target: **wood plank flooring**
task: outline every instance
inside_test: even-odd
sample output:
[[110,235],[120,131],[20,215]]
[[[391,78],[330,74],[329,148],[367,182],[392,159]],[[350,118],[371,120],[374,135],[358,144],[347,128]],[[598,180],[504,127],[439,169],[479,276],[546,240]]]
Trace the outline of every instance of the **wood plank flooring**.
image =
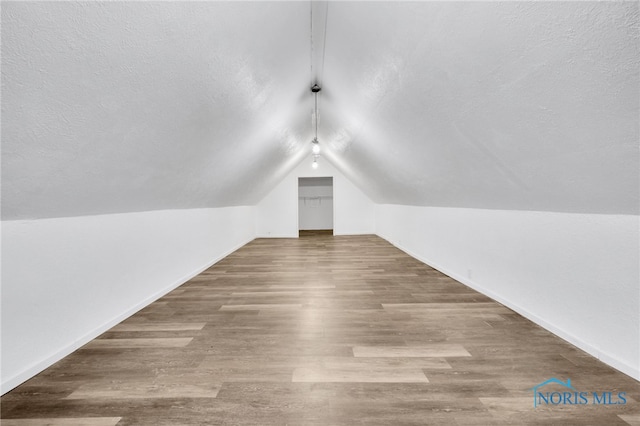
[[[504,425],[527,424],[588,425],[640,425],[640,383],[611,368],[499,304],[411,258],[376,236],[336,236],[317,234],[296,239],[257,239],[1,398],[1,425],[402,425]],[[626,392],[626,405],[545,405],[534,408],[532,387],[552,377],[571,382],[576,391]],[[562,392],[566,389],[551,385],[548,390]]]

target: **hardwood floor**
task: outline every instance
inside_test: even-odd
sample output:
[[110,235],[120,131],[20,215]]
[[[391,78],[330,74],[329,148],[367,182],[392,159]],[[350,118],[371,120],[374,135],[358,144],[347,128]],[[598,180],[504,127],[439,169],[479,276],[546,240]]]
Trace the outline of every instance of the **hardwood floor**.
[[[29,425],[394,425],[406,424],[485,425],[546,424],[571,425],[640,425],[640,383],[609,367],[501,305],[404,254],[377,236],[346,236],[315,235],[294,239],[257,239],[1,398],[2,426]],[[576,392],[588,392],[588,404],[540,404],[534,409],[533,387],[550,378],[569,380]],[[623,405],[593,405],[590,394],[611,391],[615,402],[620,391],[627,402]],[[552,383],[544,389],[561,397],[566,388]],[[572,389],[568,401],[577,401]]]

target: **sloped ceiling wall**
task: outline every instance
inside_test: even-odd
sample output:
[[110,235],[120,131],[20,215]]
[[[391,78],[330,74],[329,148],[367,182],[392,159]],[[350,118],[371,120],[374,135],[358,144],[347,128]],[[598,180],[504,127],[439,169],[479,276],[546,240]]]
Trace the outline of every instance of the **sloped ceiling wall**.
[[[330,2],[326,8],[326,40],[321,55],[310,47],[310,2],[208,2],[2,3],[2,219],[34,218],[165,209],[255,204],[303,158],[309,158],[313,102],[309,88],[315,75],[321,75],[319,137],[327,158],[377,203],[597,213],[638,214],[639,15],[637,2],[371,2]],[[311,68],[318,57],[324,57],[321,74]]]
[[182,208],[211,207],[254,204],[301,159],[304,141],[310,140],[312,100],[309,90],[309,3],[169,2],[3,3],[2,8],[2,178],[3,214],[4,219],[51,217]]
[[400,3],[330,3],[325,64],[326,100],[322,118],[329,123],[323,136],[333,147],[332,157],[338,167],[377,202],[417,205],[602,213],[638,213],[639,74],[638,3],[540,2],[406,2]]

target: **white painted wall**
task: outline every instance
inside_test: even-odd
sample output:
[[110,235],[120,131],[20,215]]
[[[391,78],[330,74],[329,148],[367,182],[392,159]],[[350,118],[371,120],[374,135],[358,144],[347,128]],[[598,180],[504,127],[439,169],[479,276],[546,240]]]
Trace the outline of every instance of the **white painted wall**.
[[640,326],[639,217],[632,215],[609,215],[423,207],[396,205],[376,205],[377,234],[418,259],[500,302],[612,366],[635,378],[640,380]]
[[2,221],[2,298],[1,302],[2,368],[2,393],[6,392],[76,349],[254,238],[254,207],[229,207],[211,209],[177,210],[33,220]]
[[333,186],[332,182],[324,182],[325,178],[319,183],[316,178],[299,178],[298,195],[299,230],[333,230],[333,218],[334,214],[333,207]]
[[373,202],[322,156],[319,161],[319,166],[316,170],[311,167],[312,161],[310,157],[303,161],[256,206],[256,232],[258,237],[275,237],[298,238],[298,177],[333,177],[334,235],[365,234],[372,234],[375,230],[375,210]]

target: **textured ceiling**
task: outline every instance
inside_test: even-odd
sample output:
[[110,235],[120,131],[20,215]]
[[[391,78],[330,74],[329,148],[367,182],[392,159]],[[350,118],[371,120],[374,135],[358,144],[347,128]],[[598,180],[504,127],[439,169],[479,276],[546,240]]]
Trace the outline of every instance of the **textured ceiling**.
[[441,206],[607,213],[638,213],[639,175],[639,84],[638,3],[531,2],[413,3],[368,3],[364,14],[359,3],[330,3],[325,65],[327,101],[323,110],[327,125],[322,136],[333,148],[332,158],[339,168],[377,202]]
[[353,2],[315,3],[312,31],[309,2],[90,2],[2,2],[2,219],[53,217],[165,209],[256,204],[299,161],[310,158],[313,100],[309,87],[314,78],[321,81],[319,131],[324,156],[377,203],[597,213],[639,214],[639,2]]
[[310,93],[309,3],[174,2],[2,3],[2,218],[67,216],[162,209],[208,207],[254,204],[300,161],[304,142],[310,140],[312,100]]

